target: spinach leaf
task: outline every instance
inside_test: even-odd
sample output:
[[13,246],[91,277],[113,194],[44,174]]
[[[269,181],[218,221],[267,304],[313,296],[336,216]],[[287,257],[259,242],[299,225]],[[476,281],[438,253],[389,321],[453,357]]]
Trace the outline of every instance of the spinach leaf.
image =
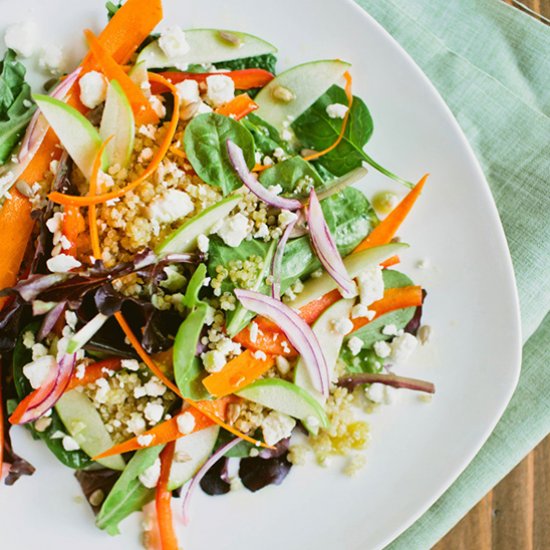
[[[243,440],[224,454],[225,457],[230,458],[244,458],[250,456],[250,449],[255,446],[247,441]],[[220,448],[234,439],[234,435],[224,430],[220,430],[218,438],[214,447],[216,449]],[[253,434],[253,437],[256,437],[256,434]]]
[[282,148],[285,152],[289,153],[290,149],[288,143],[281,139],[278,131],[272,126],[261,118],[253,113],[252,113],[242,120],[242,124],[250,131],[253,137],[257,151],[258,150],[265,155],[271,155],[277,147]]
[[379,358],[372,349],[361,349],[358,355],[354,356],[347,345],[343,345],[340,352],[339,358],[346,366],[346,371],[349,373],[377,373],[381,371],[383,367],[383,359]]
[[[360,166],[364,160],[378,171],[395,180],[410,187],[413,185],[389,171],[380,165],[363,150],[373,133],[373,121],[369,110],[361,98],[354,96],[352,105],[343,139],[336,148],[319,158],[315,163],[323,167],[335,176],[341,176]],[[348,101],[343,89],[334,85],[309,108],[292,123],[292,127],[297,137],[305,147],[320,151],[332,145],[338,137],[342,127],[343,119],[337,118],[330,118],[326,110],[329,105],[336,103],[347,105]]]
[[254,141],[250,132],[240,123],[228,117],[213,113],[207,113],[195,117],[187,126],[184,136],[184,147],[189,160],[194,170],[200,178],[211,185],[220,187],[225,195],[242,186],[242,182],[231,165],[228,155],[226,145],[228,138],[242,148],[248,168],[252,168],[255,162],[254,147]]
[[[70,468],[79,470],[90,466],[93,462],[82,450],[70,451],[66,451],[62,444],[62,440],[57,438],[51,438],[57,431],[66,432],[66,428],[54,408],[51,414],[51,423],[46,430],[40,432],[35,429],[32,424],[25,425],[30,431],[34,439],[40,439],[44,441],[50,450],[58,459],[61,463]],[[35,335],[38,331],[41,323],[38,321],[27,326],[21,333],[17,341],[13,354],[13,371],[14,383],[17,394],[20,400],[27,396],[33,390],[29,382],[23,373],[23,367],[27,364],[32,361],[32,351],[26,348],[23,344],[23,336],[27,331],[31,331]]]
[[31,88],[25,81],[25,67],[15,59],[15,53],[9,49],[0,63],[0,165],[4,164],[19,141],[36,107],[31,100]]
[[115,3],[111,1],[107,1],[105,5],[105,7],[107,11],[107,15],[109,20],[115,15],[122,6],[120,2],[115,4]]
[[200,300],[198,296],[203,284],[206,273],[206,268],[205,264],[199,264],[188,285],[183,301],[184,305],[191,310],[188,315],[181,324],[175,338],[173,353],[174,372],[176,383],[184,398],[190,398],[196,400],[206,399],[210,396],[202,384],[202,379],[206,374],[202,368],[196,356],[197,347],[206,319],[209,306]]
[[105,500],[96,518],[96,526],[112,535],[119,534],[118,524],[132,513],[141,509],[154,498],[155,490],[146,488],[139,480],[139,476],[156,461],[164,446],[157,446],[138,450],[129,462]]
[[238,59],[214,63],[216,69],[238,70],[242,69],[255,68],[263,69],[275,74],[276,69],[277,57],[273,54],[270,53],[261,55]]
[[312,165],[299,156],[295,156],[278,163],[267,170],[260,173],[259,181],[266,187],[273,186],[279,184],[283,190],[283,194],[287,195],[292,194],[303,195],[308,193],[296,193],[296,189],[302,187],[303,183],[308,190],[311,186],[318,188],[323,186],[324,182]]

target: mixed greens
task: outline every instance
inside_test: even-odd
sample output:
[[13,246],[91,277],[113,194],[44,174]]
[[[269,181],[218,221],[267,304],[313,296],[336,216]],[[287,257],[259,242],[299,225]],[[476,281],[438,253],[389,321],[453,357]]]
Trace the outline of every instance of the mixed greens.
[[[409,246],[396,239],[397,231],[419,196],[427,178],[414,185],[381,166],[365,151],[373,132],[373,119],[364,101],[353,95],[350,63],[323,59],[276,73],[276,48],[258,36],[226,30],[168,28],[158,34],[150,34],[163,17],[160,1],[128,0],[124,5],[107,3],[109,22],[98,37],[86,30],[89,53],[48,95],[31,94],[23,66],[9,49],[0,67],[0,163],[7,163],[0,181],[5,191],[0,217],[0,233],[7,244],[0,257],[0,349],[1,353],[0,466],[7,485],[35,469],[12,451],[9,434],[12,425],[24,425],[66,466],[73,469],[96,516],[96,526],[115,536],[124,517],[142,508],[153,526],[146,535],[149,548],[177,549],[170,507],[172,492],[184,492],[183,515],[187,523],[193,491],[199,485],[207,494],[218,495],[243,486],[252,492],[283,481],[294,464],[301,464],[301,448],[293,442],[300,429],[317,460],[324,464],[331,454],[350,455],[352,462],[366,443],[367,424],[352,409],[352,398],[367,411],[388,398],[390,387],[434,393],[431,383],[396,375],[391,368],[403,366],[416,346],[426,292],[394,267]],[[364,193],[351,185],[366,174],[365,164],[411,189],[382,221]],[[230,474],[229,461],[239,461],[238,474]]]

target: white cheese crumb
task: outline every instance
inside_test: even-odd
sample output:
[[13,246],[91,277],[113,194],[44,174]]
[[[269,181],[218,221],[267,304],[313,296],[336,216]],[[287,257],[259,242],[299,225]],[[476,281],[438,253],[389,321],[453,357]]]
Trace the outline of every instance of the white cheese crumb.
[[207,92],[206,96],[209,102],[215,107],[225,104],[234,98],[235,86],[234,81],[229,77],[222,74],[214,75],[208,76],[206,80],[207,86]]
[[406,363],[417,346],[418,342],[416,337],[408,333],[404,333],[393,340],[391,347],[391,360],[397,363]]
[[218,372],[224,367],[226,363],[226,359],[223,353],[217,350],[211,350],[201,355],[205,369],[210,373]]
[[176,85],[179,97],[183,105],[188,105],[188,104],[200,101],[200,95],[198,82],[190,79],[186,79]]
[[155,488],[158,483],[160,477],[161,469],[161,463],[160,458],[157,458],[153,464],[142,473],[139,477],[140,482],[147,488]]
[[351,338],[350,338],[347,344],[353,356],[357,356],[360,352],[363,346],[363,341],[359,338],[355,336]]
[[247,236],[250,233],[251,225],[247,217],[240,212],[223,221],[217,232],[227,246],[234,247],[238,247]]
[[96,381],[97,388],[94,398],[95,401],[100,404],[105,404],[107,401],[107,397],[110,391],[110,387],[108,382],[105,378],[101,378]]
[[22,370],[24,375],[29,381],[32,388],[35,389],[39,388],[45,381],[52,370],[56,368],[56,360],[54,356],[46,355],[25,365]]
[[267,359],[267,356],[264,351],[258,350],[254,352],[253,355],[256,359],[264,361]]
[[382,334],[390,336],[394,336],[398,334],[398,332],[397,328],[395,324],[389,324],[384,326],[382,330]]
[[184,191],[173,189],[168,189],[164,195],[153,200],[148,207],[148,213],[150,217],[156,220],[160,223],[170,223],[178,219],[185,217],[194,210],[194,205],[189,195]]
[[32,56],[36,48],[37,32],[37,28],[35,23],[29,21],[13,24],[7,28],[4,36],[4,40],[6,47],[12,49],[20,56],[26,58]]
[[269,228],[267,224],[265,223],[261,223],[258,229],[254,235],[254,238],[261,239],[269,236]]
[[381,358],[385,358],[389,357],[392,351],[392,349],[389,344],[385,341],[379,341],[374,343],[374,350],[377,356]]
[[79,449],[80,449],[80,447],[78,443],[70,436],[69,435],[65,435],[62,440],[62,442],[63,448],[67,451],[75,451]]
[[292,431],[296,424],[295,420],[289,416],[272,410],[264,419],[261,426],[264,439],[267,445],[274,445],[280,441],[280,440],[290,436]]
[[190,48],[183,30],[177,26],[172,26],[163,30],[159,38],[158,43],[162,51],[171,59],[176,59],[182,57],[189,52]]
[[207,253],[209,248],[209,239],[206,235],[202,234],[198,236],[197,241],[197,246],[200,252],[205,253]]
[[351,317],[354,319],[357,318],[366,317],[368,320],[372,320],[376,314],[376,312],[368,310],[368,308],[362,304],[358,304],[352,307]]
[[48,355],[48,349],[43,344],[39,343],[35,343],[32,347],[32,360],[35,361],[47,355]]
[[341,335],[345,335],[349,333],[353,328],[354,324],[350,319],[346,318],[340,319],[335,319],[331,321],[332,331],[336,333]]
[[382,268],[379,266],[364,271],[357,277],[360,295],[360,303],[367,307],[374,302],[382,298],[384,294],[384,283],[382,275]]
[[142,447],[146,447],[150,446],[155,437],[154,434],[149,434],[147,435],[139,435],[137,438],[137,443]]
[[159,380],[154,378],[146,382],[144,386],[145,390],[147,396],[154,397],[159,397],[165,394],[166,390],[166,386]]
[[86,371],[86,366],[84,363],[80,363],[76,368],[75,376],[78,380],[82,380],[84,378]]
[[164,412],[164,408],[161,404],[155,403],[150,402],[145,405],[144,414],[145,418],[154,424],[158,423],[162,419]]
[[127,423],[128,430],[134,434],[138,434],[142,433],[145,429],[146,425],[144,418],[138,413],[131,413],[130,419]]
[[138,157],[138,162],[143,164],[144,163],[149,160],[153,157],[153,150],[149,147],[145,147],[140,153]]
[[153,110],[157,115],[160,119],[164,118],[166,114],[166,109],[160,97],[156,95],[152,95],[149,99],[149,102]]
[[83,104],[90,109],[93,109],[105,101],[107,90],[107,82],[104,76],[100,73],[96,71],[90,71],[79,79],[80,93],[80,99]]
[[258,335],[259,331],[259,328],[256,322],[252,322],[250,325],[249,333],[250,341],[254,344],[257,340]]
[[64,61],[64,54],[61,48],[56,45],[51,44],[43,47],[40,54],[39,63],[40,68],[47,70],[54,74],[61,72]]
[[279,226],[283,228],[285,227],[296,220],[297,220],[298,216],[298,215],[288,210],[282,210],[278,217],[278,222]]
[[194,117],[199,116],[199,115],[212,112],[213,110],[210,106],[203,101],[200,101],[198,105],[196,113],[195,112]]
[[26,331],[23,335],[23,344],[25,348],[30,349],[32,348],[35,343],[35,339],[34,335],[32,331]]
[[75,329],[77,322],[78,318],[75,312],[68,309],[65,313],[65,319],[68,326],[73,330]]
[[177,417],[177,424],[179,432],[184,435],[187,435],[193,432],[195,428],[195,419],[193,415],[189,412],[185,412]]
[[348,110],[348,106],[342,104],[334,103],[336,104],[331,104],[326,107],[326,112],[330,119],[335,119],[339,118],[343,120]]
[[56,256],[49,259],[46,263],[47,267],[50,272],[57,273],[62,273],[71,271],[72,269],[80,267],[81,263],[73,257],[69,255],[64,254],[60,254]]
[[123,359],[122,361],[121,359],[121,364],[122,368],[123,368],[130,371],[138,371],[140,367],[138,361],[134,359]]

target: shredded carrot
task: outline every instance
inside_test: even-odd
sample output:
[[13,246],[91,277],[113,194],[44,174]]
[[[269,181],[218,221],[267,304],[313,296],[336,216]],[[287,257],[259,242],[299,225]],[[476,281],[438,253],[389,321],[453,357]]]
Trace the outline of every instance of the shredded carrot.
[[271,165],[265,165],[255,164],[255,165],[252,170],[254,172],[261,172],[269,168],[271,168]]
[[98,204],[121,197],[141,184],[154,173],[165,156],[171,144],[176,131],[179,118],[179,97],[176,87],[159,75],[153,73],[149,73],[149,78],[153,81],[162,82],[170,91],[174,98],[174,107],[171,120],[168,124],[165,135],[146,170],[135,180],[119,190],[101,194],[94,196],[73,196],[55,192],[49,194],[48,198],[53,202],[64,205],[87,206],[94,204]]
[[134,82],[130,78],[105,49],[90,30],[85,30],[84,33],[88,42],[91,52],[96,60],[99,64],[102,72],[109,80],[115,80],[119,83],[132,107],[135,116],[136,124],[158,124],[159,118],[153,109],[151,104],[139,86]]
[[[281,355],[288,358],[293,358],[297,356],[297,352],[292,346],[283,332],[278,327],[272,328],[259,329],[257,336],[253,340],[250,336],[250,327],[247,327],[233,337],[233,340],[248,349],[256,351],[262,351],[270,355]],[[256,317],[255,322],[258,324],[264,319]]]
[[425,174],[417,184],[402,200],[392,211],[355,249],[354,253],[379,245],[388,244],[395,235],[420,195],[429,174]]
[[82,378],[78,378],[74,372],[65,391],[65,393],[77,387],[84,386],[91,384],[102,378],[106,377],[106,371],[118,371],[121,367],[121,359],[117,358],[113,358],[100,361],[87,366]]
[[236,392],[254,381],[270,369],[274,364],[274,358],[270,355],[263,359],[257,359],[250,350],[246,350],[226,364],[221,371],[211,374],[204,379],[203,383],[209,393],[217,397],[222,397]]
[[216,113],[227,116],[231,116],[236,120],[240,120],[258,108],[258,105],[246,94],[240,94],[230,101],[221,106],[216,109]]
[[156,494],[155,499],[158,524],[160,535],[162,550],[178,550],[178,543],[174,528],[171,507],[172,492],[168,488],[171,469],[175,448],[175,443],[170,441],[162,451],[160,455],[161,469],[159,480],[156,489]]
[[79,235],[85,230],[84,218],[82,216],[78,207],[68,206],[64,210],[64,215],[62,225],[62,232],[63,234],[70,244],[70,249],[64,249],[64,253],[77,258],[77,247]]
[[4,406],[2,394],[2,364],[0,361],[0,483],[2,479],[3,466],[4,450],[4,440],[5,436],[4,431]]
[[345,81],[346,79],[345,91],[348,101],[348,109],[344,117],[339,135],[335,142],[324,150],[312,154],[303,158],[307,161],[315,160],[328,153],[337,147],[344,137],[353,102],[352,85],[352,78],[349,72],[347,70],[344,74]]
[[334,289],[323,296],[303,306],[300,310],[300,315],[308,324],[312,324],[327,308],[341,299],[342,297],[338,289]]
[[171,146],[173,147],[170,147],[170,152],[179,157],[184,159],[186,158],[185,154],[176,147],[175,146]]
[[383,314],[396,310],[411,307],[421,306],[423,301],[422,288],[419,286],[409,286],[398,288],[390,288],[385,290],[383,298],[373,303],[369,306],[369,310],[374,311],[376,314],[372,320],[365,317],[355,318],[352,321],[354,326],[352,332],[357,330]]

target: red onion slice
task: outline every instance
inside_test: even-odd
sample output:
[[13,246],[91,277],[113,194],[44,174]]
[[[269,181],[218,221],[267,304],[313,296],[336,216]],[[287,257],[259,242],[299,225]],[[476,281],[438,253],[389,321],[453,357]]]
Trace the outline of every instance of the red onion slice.
[[286,244],[289,238],[292,233],[297,220],[294,220],[287,225],[279,242],[272,260],[271,269],[272,282],[271,289],[272,297],[277,300],[280,300],[280,286],[282,262]]
[[17,424],[25,424],[36,420],[45,414],[48,410],[52,408],[62,395],[66,388],[71,378],[76,360],[76,354],[66,354],[58,364],[58,368],[52,371],[43,385],[34,393],[27,409]]
[[357,294],[357,288],[353,280],[348,273],[325,220],[321,206],[313,187],[310,192],[309,204],[307,210],[307,219],[311,241],[316,254],[327,272],[338,285],[344,298],[354,298]]
[[248,170],[242,149],[230,140],[228,139],[226,143],[229,159],[234,169],[241,180],[246,187],[261,200],[270,205],[277,208],[293,211],[300,209],[304,205],[298,200],[281,197],[271,192],[262,185],[255,176]]
[[324,396],[328,396],[330,375],[326,361],[319,342],[309,325],[292,309],[280,301],[274,299],[257,292],[237,288],[234,292],[238,299],[245,308],[267,318],[279,326],[293,346],[301,355],[315,388]]
[[236,438],[227,443],[214,452],[202,466],[192,479],[189,485],[183,501],[182,518],[184,525],[188,525],[189,521],[189,504],[194,490],[211,467],[227,452],[241,441],[237,436]]

